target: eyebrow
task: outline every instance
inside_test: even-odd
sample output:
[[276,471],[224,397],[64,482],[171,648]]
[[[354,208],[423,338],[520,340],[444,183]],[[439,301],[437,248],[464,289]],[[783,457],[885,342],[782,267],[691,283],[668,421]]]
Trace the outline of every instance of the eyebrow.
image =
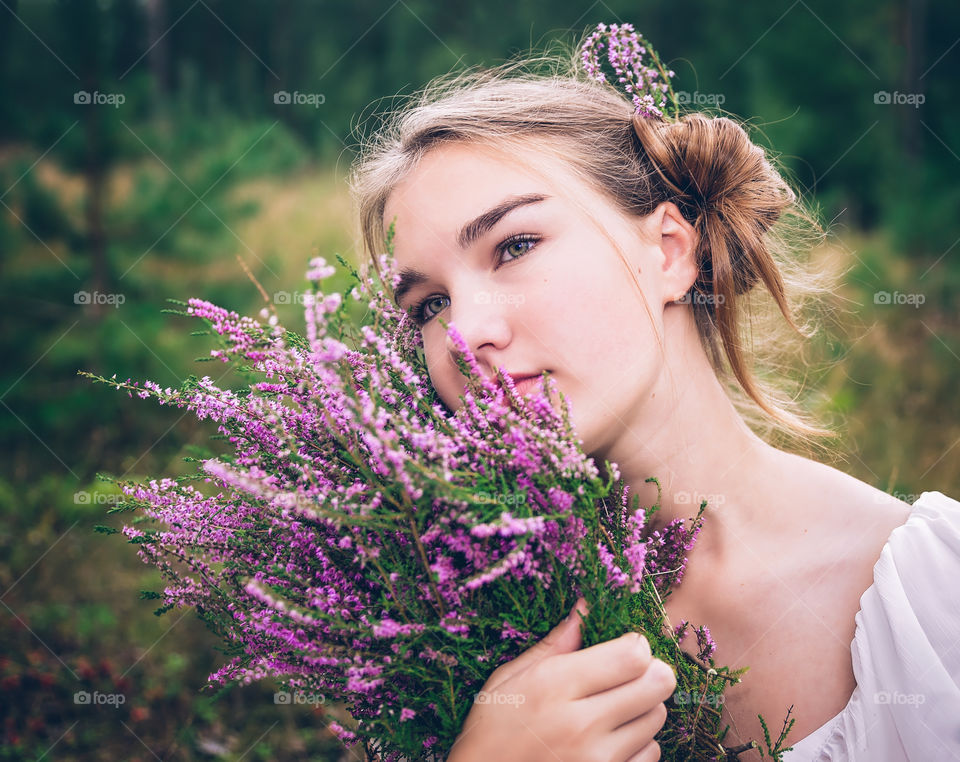
[[[550,197],[543,194],[524,194],[508,197],[463,226],[457,236],[457,241],[460,248],[465,249],[494,227],[501,219],[517,208],[538,203]],[[400,271],[398,283],[394,291],[394,301],[398,306],[405,295],[414,287],[428,280],[428,276],[423,272],[413,268],[405,268]]]

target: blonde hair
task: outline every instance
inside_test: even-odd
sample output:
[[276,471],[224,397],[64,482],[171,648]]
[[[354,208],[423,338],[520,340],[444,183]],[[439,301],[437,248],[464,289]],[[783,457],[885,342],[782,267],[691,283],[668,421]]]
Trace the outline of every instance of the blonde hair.
[[698,233],[697,256],[700,271],[689,297],[703,347],[740,414],[759,434],[817,445],[816,439],[836,436],[795,400],[785,372],[797,344],[786,339],[809,339],[815,332],[813,320],[800,324],[794,316],[830,291],[827,274],[803,265],[793,254],[822,238],[823,232],[761,147],[754,144],[743,127],[730,117],[688,112],[676,121],[636,117],[629,97],[586,76],[576,54],[565,61],[557,56],[528,57],[490,68],[474,68],[437,77],[394,112],[362,143],[349,183],[357,207],[364,248],[374,267],[385,242],[384,211],[389,194],[431,148],[453,142],[488,146],[507,151],[536,146],[561,157],[570,170],[612,201],[624,215],[648,216],[663,201],[672,201]]

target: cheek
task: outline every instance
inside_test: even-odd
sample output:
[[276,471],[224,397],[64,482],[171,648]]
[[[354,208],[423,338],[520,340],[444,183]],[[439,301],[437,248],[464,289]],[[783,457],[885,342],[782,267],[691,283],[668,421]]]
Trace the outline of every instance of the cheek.
[[638,356],[657,346],[656,334],[638,288],[617,260],[610,266],[599,266],[586,276],[582,272],[568,278],[569,283],[555,283],[556,293],[568,295],[554,302],[551,313],[558,318],[551,332],[560,336],[561,355],[566,359],[578,384],[603,385],[622,373],[625,365],[633,365]]
[[457,411],[462,404],[459,397],[463,392],[462,382],[455,364],[446,349],[446,338],[442,328],[437,326],[430,326],[428,335],[424,335],[424,355],[431,383],[445,405],[452,411]]
[[[645,377],[644,368],[656,358],[657,338],[637,286],[619,261],[595,262],[586,271],[580,258],[555,260],[549,271],[539,273],[522,289],[523,300],[507,307],[504,316],[511,324],[514,350],[530,356],[517,359],[551,368],[563,376],[563,391],[576,397],[611,394],[611,385],[623,391]],[[463,380],[447,349],[444,330],[436,324],[425,328],[424,351],[431,382],[445,405],[454,412],[462,406]]]

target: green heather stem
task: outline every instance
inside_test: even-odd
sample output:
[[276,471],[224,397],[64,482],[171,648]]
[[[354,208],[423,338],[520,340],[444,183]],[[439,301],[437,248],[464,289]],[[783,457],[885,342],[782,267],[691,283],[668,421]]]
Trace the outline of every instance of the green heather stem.
[[433,578],[433,574],[417,528],[412,505],[406,492],[402,493],[404,506],[410,527],[411,533],[415,543],[427,577],[428,582],[437,601],[439,611],[442,617],[446,615],[445,607],[441,596]]

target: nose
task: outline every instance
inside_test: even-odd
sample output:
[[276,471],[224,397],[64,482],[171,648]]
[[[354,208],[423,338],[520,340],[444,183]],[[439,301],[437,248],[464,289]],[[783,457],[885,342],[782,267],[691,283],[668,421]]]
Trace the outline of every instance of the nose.
[[[505,311],[506,305],[497,303],[489,291],[470,289],[451,301],[450,315],[451,321],[460,333],[466,345],[474,355],[483,372],[491,378],[494,374],[492,358],[508,345],[512,335],[511,324]],[[446,340],[446,346],[450,360],[455,367],[456,347],[448,333]]]

